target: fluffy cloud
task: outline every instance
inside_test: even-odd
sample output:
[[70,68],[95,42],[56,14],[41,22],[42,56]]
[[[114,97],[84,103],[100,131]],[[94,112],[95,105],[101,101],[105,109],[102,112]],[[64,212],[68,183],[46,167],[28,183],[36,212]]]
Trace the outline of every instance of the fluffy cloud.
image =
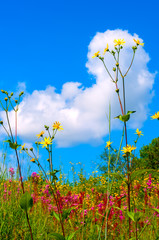
[[[64,128],[64,131],[58,132],[56,139],[59,147],[66,147],[83,143],[100,143],[102,139],[108,132],[108,123],[106,117],[109,107],[109,102],[111,102],[112,114],[112,118],[120,114],[120,108],[117,96],[116,96],[114,83],[112,83],[101,61],[97,58],[93,59],[92,55],[99,50],[102,53],[108,42],[111,51],[114,47],[113,40],[119,38],[124,39],[126,43],[121,53],[120,62],[120,66],[123,73],[125,73],[131,61],[132,55],[132,47],[134,44],[133,38],[138,38],[137,34],[131,35],[127,31],[117,30],[111,31],[109,30],[103,33],[97,33],[90,43],[88,49],[88,59],[86,66],[90,74],[94,75],[96,82],[90,87],[84,87],[82,83],[76,82],[67,82],[63,85],[60,93],[56,93],[56,89],[52,86],[48,86],[45,90],[41,91],[36,90],[31,94],[27,93],[19,107],[18,118],[18,130],[19,136],[28,142],[35,140],[35,135],[43,130],[43,125],[48,125],[51,127],[54,121],[59,121]],[[150,103],[153,96],[153,86],[155,75],[149,72],[147,66],[150,59],[143,47],[138,48],[133,65],[126,78],[125,81],[126,88],[127,110],[136,110],[136,112],[129,122],[129,127],[134,128],[141,127],[144,121],[146,120],[148,111],[148,104]],[[105,56],[105,62],[113,77],[114,72],[112,70],[114,64],[113,57],[107,52]],[[115,130],[121,126],[118,120],[113,120],[112,126]],[[119,88],[122,89],[121,78],[118,83]],[[14,118],[12,111],[10,114],[12,119]],[[4,117],[1,111],[1,117]]]

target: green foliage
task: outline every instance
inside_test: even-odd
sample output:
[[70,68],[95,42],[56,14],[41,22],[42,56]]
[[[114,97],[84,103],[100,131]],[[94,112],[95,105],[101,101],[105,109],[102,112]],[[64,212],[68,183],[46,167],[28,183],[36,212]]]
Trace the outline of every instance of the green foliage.
[[33,199],[29,193],[27,192],[25,192],[22,196],[20,200],[20,206],[23,210],[27,211],[30,207],[31,209],[33,205]]
[[[112,174],[116,166],[116,171],[116,172],[120,171],[120,173],[123,173],[125,169],[125,159],[121,156],[119,156],[119,161],[118,159],[117,167],[116,165],[117,153],[115,153],[111,148],[110,152],[111,156],[110,165],[110,171]],[[103,173],[107,173],[108,169],[109,156],[109,152],[107,148],[105,148],[103,153],[100,156],[100,160],[101,158],[102,163],[100,163],[98,169]]]
[[119,115],[113,119],[118,119],[124,122],[127,122],[130,118],[130,114],[137,112],[135,111],[128,111],[126,115]]
[[151,143],[149,145],[143,146],[140,150],[140,158],[134,158],[133,163],[133,168],[136,169],[136,168],[143,169],[153,169],[158,170],[159,168],[159,137],[154,139],[153,139]]
[[15,143],[12,143],[11,140],[7,140],[3,142],[8,142],[10,147],[11,148],[16,150],[19,146],[22,146]]
[[61,234],[55,233],[51,233],[49,236],[49,237],[53,237],[53,239],[60,240],[66,240],[65,237],[64,238]]
[[131,219],[132,221],[137,222],[138,222],[143,215],[143,213],[139,212],[127,212],[127,214]]

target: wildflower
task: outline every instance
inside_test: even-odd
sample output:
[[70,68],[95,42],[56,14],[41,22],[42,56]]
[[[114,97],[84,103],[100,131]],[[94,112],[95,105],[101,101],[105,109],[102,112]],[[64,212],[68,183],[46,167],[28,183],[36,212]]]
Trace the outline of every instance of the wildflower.
[[153,119],[158,119],[159,121],[159,111],[152,116],[150,117]]
[[53,125],[53,129],[62,130],[63,130],[63,127],[59,125],[61,125],[59,122],[55,121],[55,123]]
[[100,51],[96,52],[92,57],[92,58],[99,57],[100,53],[99,55]]
[[52,144],[52,141],[49,136],[48,138],[46,137],[45,136],[44,141],[42,141],[39,143],[43,145],[43,147],[48,147],[48,145]]
[[107,142],[105,143],[107,143],[106,147],[109,149],[110,149],[110,145],[113,143],[109,141]]
[[122,40],[120,39],[116,39],[114,40],[115,46],[114,44],[115,47],[119,45],[120,47],[120,45],[124,45],[125,42],[123,38]]
[[9,171],[12,178],[14,174],[15,173],[14,168],[9,168]]
[[35,162],[35,158],[33,158],[29,161],[34,162]]
[[140,130],[137,128],[136,133],[134,134],[137,134],[140,138],[141,134],[143,137],[142,131],[138,131]]
[[139,39],[135,40],[136,39],[133,39],[136,44],[138,45],[142,45],[143,47],[144,43],[140,43]]
[[42,133],[35,135],[39,138],[43,136],[45,132],[43,131],[40,132]]
[[109,52],[109,47],[107,43],[107,47],[104,49],[104,53],[102,54],[105,54],[108,50]]
[[25,144],[21,146],[20,152],[21,154],[23,150],[25,150],[24,146],[25,148]]
[[34,177],[32,178],[37,177],[38,177],[37,173],[35,172],[34,171],[31,175],[31,177]]
[[127,146],[122,148],[124,149],[120,151],[124,151],[122,152],[124,153],[127,154],[125,153],[130,153],[137,148],[132,146],[134,145],[130,146],[132,145],[127,145]]

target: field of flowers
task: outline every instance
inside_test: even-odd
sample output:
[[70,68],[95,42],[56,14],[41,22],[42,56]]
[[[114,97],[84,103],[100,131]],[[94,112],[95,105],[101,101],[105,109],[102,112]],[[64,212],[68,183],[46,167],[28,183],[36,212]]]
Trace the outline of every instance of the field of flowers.
[[[60,174],[60,181],[57,181],[57,194],[66,236],[72,236],[72,239],[82,240],[83,239],[104,239],[105,219],[105,212],[107,201],[107,195],[106,191],[107,187],[106,176],[91,176],[87,179],[81,175],[79,182],[71,183],[71,184],[63,182],[63,176]],[[25,190],[30,193],[33,199],[33,207],[28,211],[34,239],[58,239],[58,237],[54,237],[50,234],[54,232],[61,234],[61,228],[59,222],[59,216],[55,201],[48,181],[44,180],[39,174],[33,172],[30,178],[26,181],[24,183]],[[142,213],[137,225],[137,230],[141,235],[140,239],[148,240],[151,239],[158,239],[159,235],[159,210],[158,212],[154,210],[159,204],[159,183],[157,178],[151,176],[151,174],[145,173],[144,176],[133,182],[131,190],[133,195],[131,205],[136,213]],[[22,193],[20,181],[14,180],[14,169],[9,169],[11,175],[10,179],[1,181],[0,190],[1,213],[0,221],[1,225],[0,236],[1,239],[30,239],[30,235],[25,216],[25,214],[19,205]],[[109,202],[110,212],[108,218],[108,239],[128,239],[127,192],[125,179],[115,181],[112,187],[112,191],[109,197]],[[135,236],[136,226],[135,222],[132,221],[131,228],[132,236]]]
[[[59,122],[55,121],[51,127],[44,125],[45,131],[41,131],[37,136],[37,140],[33,146],[36,146],[28,149],[24,144],[18,144],[17,120],[21,97],[25,92],[21,92],[18,99],[14,99],[14,94],[1,89],[1,93],[6,96],[0,103],[6,118],[5,122],[1,120],[0,124],[7,134],[8,139],[4,141],[15,153],[17,161],[17,169],[12,168],[8,169],[10,177],[0,176],[0,239],[30,240],[47,240],[51,239],[60,240],[109,240],[113,239],[130,240],[155,240],[159,239],[159,170],[154,169],[140,168],[134,168],[135,153],[136,145],[139,139],[144,134],[138,129],[136,130],[137,138],[132,145],[128,144],[129,140],[127,136],[127,123],[132,115],[136,111],[126,111],[125,83],[125,79],[133,63],[136,51],[145,44],[133,38],[135,46],[132,46],[132,59],[126,72],[123,74],[119,61],[119,56],[125,43],[124,39],[114,39],[114,50],[110,51],[108,43],[102,56],[99,51],[92,56],[100,60],[114,85],[122,114],[114,118],[122,122],[123,126],[121,141],[118,149],[113,149],[113,142],[111,139],[111,103],[109,106],[109,115],[107,115],[109,128],[109,139],[106,143],[105,147],[108,151],[107,166],[106,172],[102,174],[95,172],[87,179],[80,171],[78,181],[65,181],[64,174],[53,168],[53,159],[52,155],[53,151],[52,144],[58,131],[64,129]],[[39,167],[39,172],[34,172],[29,176],[27,180],[23,179],[20,160],[22,152],[29,156],[31,164],[35,164]],[[39,153],[41,147],[45,149],[48,157],[46,161],[49,170],[48,175],[41,163],[40,164]],[[110,54],[114,59],[115,63],[113,67],[113,71],[109,71],[105,63],[104,58],[105,54]],[[13,133],[9,117],[10,109],[15,115],[15,128]],[[119,161],[121,156],[125,159],[125,171],[116,171],[121,162]],[[118,86],[119,76],[122,82],[122,90],[123,96],[121,97]],[[152,120],[159,120],[159,111],[152,116]],[[14,176],[16,171],[18,174],[18,178]],[[112,161],[114,161],[112,170],[111,167]]]

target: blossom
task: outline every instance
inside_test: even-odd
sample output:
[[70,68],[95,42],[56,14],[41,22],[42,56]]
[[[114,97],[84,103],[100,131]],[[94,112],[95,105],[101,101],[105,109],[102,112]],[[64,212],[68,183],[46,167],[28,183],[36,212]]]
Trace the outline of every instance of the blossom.
[[105,143],[107,143],[106,147],[109,149],[110,149],[110,145],[113,143],[109,141],[107,142]]
[[52,140],[49,136],[48,139],[46,136],[43,141],[40,142],[40,144],[44,145],[41,147],[48,147],[48,145],[52,144]]
[[43,136],[45,132],[43,131],[40,132],[42,133],[35,135],[39,138]]
[[125,153],[130,153],[137,148],[132,145],[133,146],[129,145],[126,145],[128,146],[122,148],[124,149],[120,151],[124,151],[122,152],[124,153],[127,154]]
[[35,178],[33,177],[39,177],[36,172],[34,172],[31,174],[31,177]]
[[59,122],[55,121],[55,123],[53,125],[53,129],[62,130],[63,130],[63,128]]
[[119,46],[117,45],[121,46],[119,45],[124,45],[125,42],[124,39],[115,39],[114,41],[115,45],[113,46]]
[[14,168],[9,168],[9,171],[12,178],[14,174],[15,173]]
[[106,49],[105,47],[104,51],[103,55],[104,54],[108,51],[109,51],[109,47],[107,43]]
[[138,131],[140,130],[137,128],[136,133],[134,134],[137,134],[140,138],[141,134],[143,137],[142,131]]
[[133,39],[136,44],[138,45],[142,45],[143,47],[144,43],[140,43],[139,39],[135,40],[136,39]]
[[24,146],[25,148],[25,144],[21,146],[20,152],[21,154],[23,150],[25,150]]
[[35,162],[35,158],[33,158],[29,161],[34,162]]
[[150,117],[153,119],[158,119],[159,121],[159,111],[152,116]]
[[100,51],[96,52],[92,57],[92,58],[99,57],[100,53],[99,55]]

